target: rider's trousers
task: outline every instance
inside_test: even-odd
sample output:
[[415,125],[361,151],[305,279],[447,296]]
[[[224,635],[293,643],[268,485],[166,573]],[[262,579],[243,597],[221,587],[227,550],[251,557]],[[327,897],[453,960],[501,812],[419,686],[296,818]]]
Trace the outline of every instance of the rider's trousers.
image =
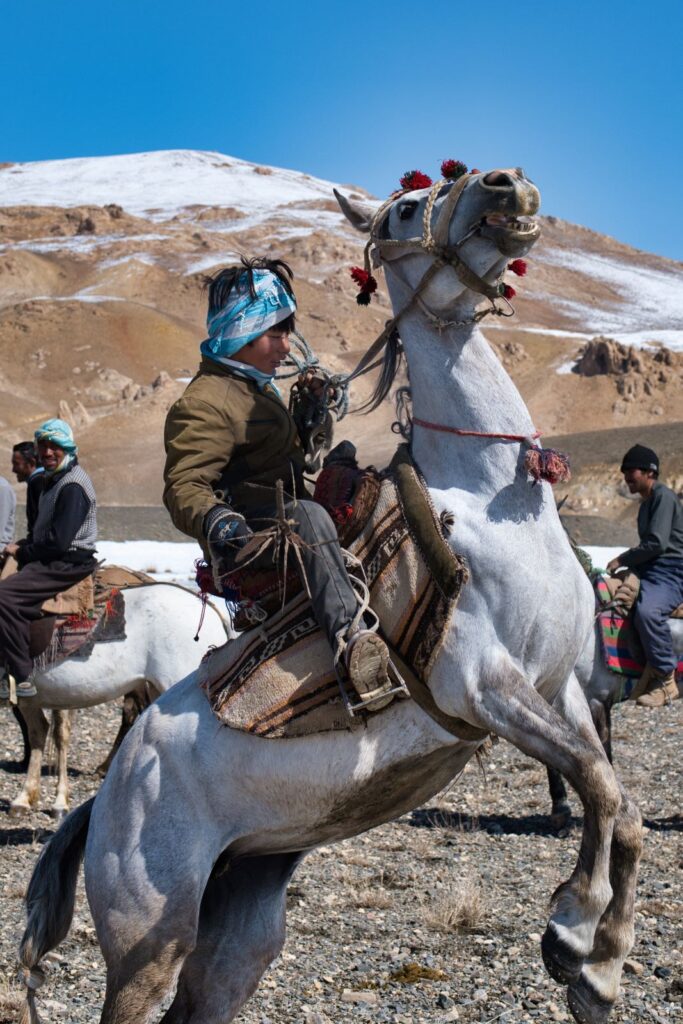
[[645,568],[638,570],[641,582],[639,597],[634,612],[634,622],[646,653],[648,664],[660,674],[668,675],[675,669],[677,662],[668,620],[671,613],[683,600],[683,558],[663,557],[655,560]]
[[[339,543],[336,528],[329,515],[322,506],[313,501],[297,500],[286,505],[286,516],[295,523],[294,529],[303,542],[299,549],[316,619],[335,653],[339,637],[345,637],[358,608],[359,602],[350,582]],[[267,519],[275,515],[273,509],[249,513],[247,520],[249,526],[256,531],[264,529],[268,524]],[[289,566],[298,566],[298,560],[294,553],[289,553]],[[265,564],[259,559],[259,565]]]

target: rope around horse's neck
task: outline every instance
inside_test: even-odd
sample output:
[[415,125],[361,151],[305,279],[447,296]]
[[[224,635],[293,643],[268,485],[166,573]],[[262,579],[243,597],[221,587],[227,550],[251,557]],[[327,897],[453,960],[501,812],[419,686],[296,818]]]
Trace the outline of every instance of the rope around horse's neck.
[[423,420],[414,416],[410,422],[426,429],[453,434],[460,436],[468,436],[502,440],[514,442],[525,442],[530,444],[537,440],[541,435],[541,431],[536,431],[531,434],[514,434],[491,432],[484,432],[452,427],[445,425]]

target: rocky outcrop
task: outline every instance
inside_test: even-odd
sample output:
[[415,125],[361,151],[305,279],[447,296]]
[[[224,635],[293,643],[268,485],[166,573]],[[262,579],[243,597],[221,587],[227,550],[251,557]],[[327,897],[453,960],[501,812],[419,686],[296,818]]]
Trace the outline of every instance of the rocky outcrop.
[[[641,349],[626,345],[607,337],[596,337],[583,348],[573,372],[586,377],[605,375],[613,377],[619,398],[614,403],[615,413],[625,412],[628,404],[638,400],[654,398],[660,393],[683,390],[683,354],[674,352],[663,346]],[[651,411],[656,416],[658,407],[655,401]]]

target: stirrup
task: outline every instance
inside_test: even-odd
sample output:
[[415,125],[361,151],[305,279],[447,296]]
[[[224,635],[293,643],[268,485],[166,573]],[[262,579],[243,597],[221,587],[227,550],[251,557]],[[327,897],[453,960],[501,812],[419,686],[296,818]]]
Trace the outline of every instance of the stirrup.
[[[375,691],[371,691],[363,700],[356,692],[349,678],[342,675],[337,664],[336,669],[337,678],[343,702],[348,713],[352,718],[356,716],[358,712],[366,711],[381,710],[381,708],[373,709],[372,705],[380,700],[389,703],[386,699],[400,696],[410,698],[410,693],[406,684],[393,661],[390,657],[387,666],[388,674],[393,683],[391,689],[380,687]],[[354,703],[349,696],[348,689],[352,690],[356,699]]]

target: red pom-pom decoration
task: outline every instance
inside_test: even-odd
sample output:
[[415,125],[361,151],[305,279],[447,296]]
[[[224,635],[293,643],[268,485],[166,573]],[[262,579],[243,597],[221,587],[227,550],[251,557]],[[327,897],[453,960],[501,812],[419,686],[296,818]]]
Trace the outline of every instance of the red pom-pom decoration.
[[417,190],[430,187],[433,183],[431,178],[418,170],[413,170],[405,173],[401,178],[399,183],[404,190]]
[[528,267],[526,261],[522,259],[516,259],[508,264],[508,269],[521,278],[526,275]]
[[509,300],[513,298],[516,294],[516,290],[511,286],[507,284],[500,284],[500,293],[505,299]]
[[352,278],[359,288],[359,293],[356,299],[357,303],[364,306],[369,304],[371,300],[371,295],[378,289],[377,281],[374,276],[364,269],[359,267],[351,267],[350,272]]
[[472,175],[481,173],[480,169],[476,168],[472,168],[469,173]]
[[467,173],[467,167],[462,161],[449,159],[443,161],[440,168],[442,177],[447,180],[456,180]]

